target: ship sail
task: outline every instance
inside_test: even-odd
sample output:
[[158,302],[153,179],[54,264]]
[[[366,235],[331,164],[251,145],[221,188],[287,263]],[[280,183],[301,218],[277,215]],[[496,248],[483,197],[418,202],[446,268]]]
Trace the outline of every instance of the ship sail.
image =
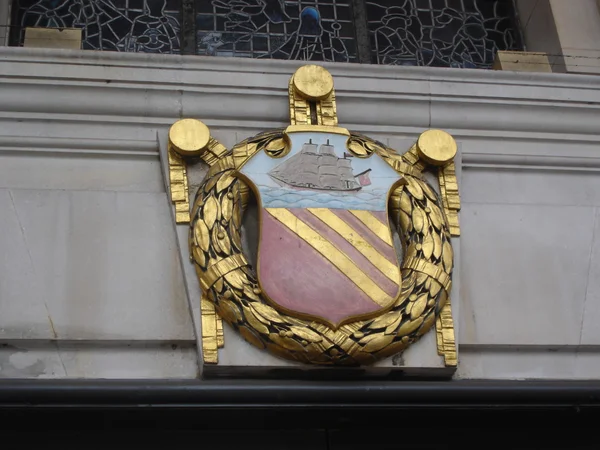
[[351,159],[338,157],[335,152],[334,146],[330,145],[328,139],[327,143],[318,146],[310,141],[304,144],[301,151],[270,171],[269,175],[276,180],[293,187],[326,190],[354,191],[362,188],[352,171]]

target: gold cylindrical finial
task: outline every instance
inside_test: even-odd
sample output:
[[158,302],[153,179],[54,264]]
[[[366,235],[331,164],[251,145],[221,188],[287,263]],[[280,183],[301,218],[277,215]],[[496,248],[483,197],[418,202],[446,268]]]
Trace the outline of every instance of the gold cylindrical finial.
[[338,123],[337,118],[336,105],[333,79],[331,75],[325,68],[315,65],[307,65],[299,68],[294,74],[290,80],[289,87],[290,121],[292,125],[320,125],[336,127]]
[[448,133],[441,130],[431,129],[422,133],[418,139],[417,144],[417,150],[421,158],[431,164],[439,166],[444,165],[451,161],[455,156],[457,152],[457,144],[453,137]]
[[197,156],[201,154],[209,144],[210,138],[210,132],[207,126],[201,121],[194,119],[183,119],[174,123],[171,127],[169,133],[169,142],[172,149],[182,156]]
[[308,100],[316,101],[325,99],[330,95],[333,90],[333,78],[329,72],[323,67],[315,65],[305,65],[298,69],[293,76],[293,84],[296,91],[302,96]]

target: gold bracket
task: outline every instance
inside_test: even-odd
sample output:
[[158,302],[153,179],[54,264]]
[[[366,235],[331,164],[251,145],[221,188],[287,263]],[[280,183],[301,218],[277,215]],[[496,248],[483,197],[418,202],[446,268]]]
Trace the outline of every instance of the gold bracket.
[[169,130],[169,143],[168,150],[171,202],[175,204],[176,216],[176,223],[190,223],[190,212],[189,195],[185,157],[199,157],[211,167],[228,150],[210,135],[210,131],[204,123],[195,119],[183,119],[174,123]]
[[436,320],[436,335],[438,354],[444,357],[445,366],[450,367],[457,367],[457,352],[455,338],[454,325],[451,308],[450,298],[448,298],[439,315]]
[[[460,236],[458,213],[460,209],[460,201],[454,161],[457,151],[457,143],[451,135],[441,130],[427,130],[421,134],[410,155],[416,164],[424,163],[438,167],[438,178],[444,211],[448,222],[449,229],[451,236]],[[456,347],[454,325],[449,295],[447,300],[436,320],[436,337],[438,353],[444,357],[445,366],[457,367],[457,351]],[[414,160],[415,155],[421,162]],[[449,285],[446,291],[449,292]]]
[[214,303],[208,300],[203,293],[201,300],[202,341],[202,354],[204,363],[211,364],[218,364],[218,349],[224,347],[223,325],[222,320],[216,312]]
[[460,200],[454,160],[457,150],[457,144],[453,137],[449,134],[441,130],[432,130],[424,131],[420,136],[416,144],[416,151],[420,158],[427,163],[438,167],[438,178],[444,211],[446,215],[451,235],[456,236],[460,236],[460,229],[458,215],[460,208]]
[[[190,210],[189,193],[185,158],[194,157],[199,157],[210,166],[216,163],[227,151],[226,147],[210,136],[210,131],[204,123],[195,119],[182,119],[174,123],[169,130],[168,158],[169,166],[170,188],[171,200],[175,207],[176,215],[176,223],[190,223]],[[204,363],[217,364],[218,360],[218,348],[224,347],[223,322],[216,312],[214,304],[203,295],[201,301],[202,341],[202,350]]]

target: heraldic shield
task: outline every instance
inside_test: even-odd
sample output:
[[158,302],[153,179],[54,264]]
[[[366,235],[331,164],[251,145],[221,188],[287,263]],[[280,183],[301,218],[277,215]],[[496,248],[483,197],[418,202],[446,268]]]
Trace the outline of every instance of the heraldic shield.
[[262,291],[272,306],[289,314],[322,322],[334,328],[350,321],[374,316],[391,307],[399,295],[401,283],[401,271],[393,241],[387,206],[390,193],[405,180],[377,154],[359,158],[347,148],[349,135],[346,129],[332,127],[325,131],[296,131],[289,129],[286,134],[290,150],[284,156],[273,157],[264,152],[255,155],[239,170],[239,174],[255,192],[260,210],[260,229],[258,249],[258,280]]
[[[400,153],[381,142],[339,126],[332,75],[320,66],[301,66],[288,81],[290,124],[286,129],[267,130],[247,138],[228,149],[215,138],[205,124],[195,119],[181,119],[170,128],[168,155],[170,190],[177,224],[189,223],[189,256],[201,287],[201,343],[203,362],[217,365],[219,348],[226,350],[224,320],[248,343],[277,357],[308,364],[349,366],[367,365],[401,353],[435,326],[435,345],[445,367],[457,367],[457,356],[450,299],[454,261],[451,238],[460,234],[458,215],[460,204],[454,159],[458,148],[452,136],[441,130],[425,130],[407,151]],[[257,263],[244,251],[255,224],[243,224],[243,216],[253,196],[259,208]],[[193,183],[188,186],[188,178],[195,181],[208,165],[190,208]],[[439,193],[431,186],[425,175],[439,179]]]

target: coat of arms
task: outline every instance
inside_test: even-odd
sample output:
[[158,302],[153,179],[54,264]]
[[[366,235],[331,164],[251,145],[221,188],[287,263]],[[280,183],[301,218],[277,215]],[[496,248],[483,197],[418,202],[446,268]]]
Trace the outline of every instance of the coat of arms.
[[272,158],[263,152],[250,160],[239,171],[257,195],[260,206],[260,233],[257,274],[262,291],[270,303],[292,314],[304,315],[337,329],[342,323],[375,315],[391,306],[399,294],[401,281],[398,257],[392,241],[392,231],[388,217],[387,200],[391,192],[403,182],[402,177],[379,157],[357,158],[347,148],[348,134],[342,128],[338,132],[292,131],[287,133],[290,143],[290,153],[280,158]]
[[[459,202],[453,159],[457,147],[451,136],[439,130],[426,130],[412,148],[401,154],[381,143],[338,126],[332,76],[320,66],[302,66],[290,80],[291,125],[285,129],[265,132],[241,142],[229,150],[216,141],[201,122],[188,119],[178,122],[171,128],[169,154],[172,197],[180,224],[190,222],[189,251],[203,291],[202,308],[204,362],[216,362],[216,349],[223,342],[219,330],[221,318],[229,323],[250,343],[283,358],[318,365],[363,365],[403,351],[435,325],[439,350],[449,367],[457,365],[449,298],[453,261],[451,235],[457,235]],[[259,212],[258,254],[255,266],[243,252],[242,215],[251,196],[255,197]],[[189,210],[185,158],[199,156],[210,167],[206,176]],[[424,174],[428,169],[439,179],[439,193],[426,180]]]

